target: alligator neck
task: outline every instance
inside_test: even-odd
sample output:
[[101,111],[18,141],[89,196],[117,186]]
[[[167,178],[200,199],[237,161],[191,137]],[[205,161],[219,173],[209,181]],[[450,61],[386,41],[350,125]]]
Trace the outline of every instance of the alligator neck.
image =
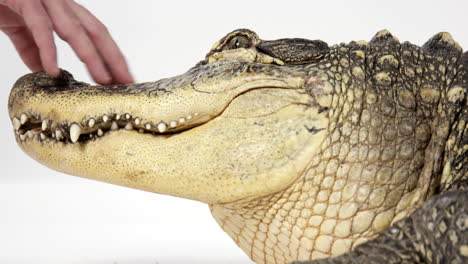
[[[375,236],[394,222],[410,214],[430,196],[431,190],[437,183],[431,180],[434,166],[440,166],[430,162],[431,156],[442,151],[437,145],[430,143],[436,139],[432,134],[433,129],[427,120],[409,117],[402,121],[394,116],[405,116],[407,113],[396,108],[384,95],[371,92],[361,94],[358,87],[337,101],[339,105],[333,108],[344,110],[332,116],[327,132],[331,135],[321,144],[319,153],[308,164],[305,174],[298,177],[294,183],[283,191],[257,199],[236,201],[231,203],[210,205],[213,216],[221,226],[256,263],[284,263],[289,261],[314,259],[338,255]],[[414,145],[413,137],[418,139]],[[346,104],[355,106],[350,108]]]

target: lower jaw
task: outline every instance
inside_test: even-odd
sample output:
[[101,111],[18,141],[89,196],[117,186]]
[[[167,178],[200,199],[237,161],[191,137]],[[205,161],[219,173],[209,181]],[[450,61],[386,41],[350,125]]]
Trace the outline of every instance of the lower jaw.
[[[304,129],[303,116],[308,113],[299,108],[293,111],[285,111],[281,115],[288,123],[279,123],[275,118],[263,117],[256,119],[229,119],[220,117],[202,125],[179,133],[163,135],[156,135],[121,129],[109,132],[101,137],[95,137],[73,144],[56,140],[40,141],[40,134],[32,133],[33,137],[18,141],[20,146],[27,154],[41,163],[55,170],[69,174],[148,191],[196,200],[208,203],[227,203],[248,197],[253,198],[282,190],[292,182],[300,169],[305,167],[323,139],[323,135],[319,133],[312,136]],[[261,121],[262,127],[254,123]],[[245,159],[247,152],[250,158]]]

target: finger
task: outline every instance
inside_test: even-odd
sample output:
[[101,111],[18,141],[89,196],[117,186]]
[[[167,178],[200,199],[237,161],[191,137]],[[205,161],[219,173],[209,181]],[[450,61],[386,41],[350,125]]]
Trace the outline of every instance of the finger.
[[10,39],[14,45],[20,56],[26,65],[33,71],[38,71],[42,70],[42,66],[40,58],[39,51],[32,36],[30,32],[27,28],[25,24],[23,19],[9,8],[5,6],[0,5],[0,28]]
[[34,72],[43,70],[39,49],[37,46],[31,33],[25,26],[8,30],[7,34],[11,40],[19,54],[24,63]]
[[85,8],[77,3],[71,2],[70,5],[75,12],[81,23],[103,59],[111,73],[115,82],[120,83],[128,83],[135,82],[130,72],[124,56],[104,25],[92,14]]
[[67,2],[58,1],[44,1],[44,4],[50,16],[55,29],[60,38],[69,43],[72,48],[80,59],[86,64],[93,79],[98,83],[103,84],[107,84],[111,83],[112,79],[104,63],[93,44],[87,35],[79,20],[69,6]]
[[43,68],[51,75],[55,77],[59,77],[60,71],[57,65],[57,61],[56,48],[53,37],[52,24],[48,17],[47,13],[42,5],[40,1],[28,1],[20,7],[20,12],[26,24],[29,29],[38,48]]

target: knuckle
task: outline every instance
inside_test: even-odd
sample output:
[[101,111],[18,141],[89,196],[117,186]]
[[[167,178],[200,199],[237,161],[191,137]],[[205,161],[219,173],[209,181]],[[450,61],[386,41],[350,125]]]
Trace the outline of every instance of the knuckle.
[[76,21],[77,20],[72,20],[66,26],[58,26],[56,30],[58,34],[63,40],[67,42],[75,38],[79,37],[82,33],[82,31],[81,24]]
[[86,51],[81,51],[79,55],[80,60],[84,63],[87,64],[91,64],[94,60],[96,58],[92,52]]
[[71,36],[70,32],[66,31],[60,31],[58,30],[57,32],[59,37],[61,37],[59,38],[66,42],[69,42],[71,38]]
[[91,38],[96,39],[96,38],[100,38],[108,34],[108,30],[106,26],[100,22],[95,22],[97,23],[93,23],[91,27],[88,28],[88,32]]
[[30,20],[25,20],[25,24],[26,24],[30,31],[35,32],[50,32],[54,30],[54,29],[53,25],[50,20],[43,17],[41,19],[40,17],[37,21],[33,22]]
[[29,31],[31,32],[35,40],[39,45],[43,44],[46,45],[50,45],[51,42],[53,42],[53,33],[52,35],[53,30],[52,26],[45,24],[33,24],[29,26],[28,27]]

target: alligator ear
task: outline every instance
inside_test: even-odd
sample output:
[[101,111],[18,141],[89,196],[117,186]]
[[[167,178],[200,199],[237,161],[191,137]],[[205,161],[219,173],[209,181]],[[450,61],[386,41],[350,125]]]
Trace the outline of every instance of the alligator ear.
[[314,62],[319,60],[325,55],[329,52],[329,48],[328,44],[320,40],[312,40],[293,38],[295,39],[282,39],[270,41],[265,41],[257,45],[256,47],[259,51],[278,59],[282,61],[287,64],[291,64],[295,65],[306,64]]
[[440,52],[438,51],[449,53],[459,54],[463,51],[462,50],[461,46],[455,41],[454,41],[452,37],[449,33],[445,32],[442,32],[435,35],[425,43],[422,47],[425,50],[433,53],[436,52]]

